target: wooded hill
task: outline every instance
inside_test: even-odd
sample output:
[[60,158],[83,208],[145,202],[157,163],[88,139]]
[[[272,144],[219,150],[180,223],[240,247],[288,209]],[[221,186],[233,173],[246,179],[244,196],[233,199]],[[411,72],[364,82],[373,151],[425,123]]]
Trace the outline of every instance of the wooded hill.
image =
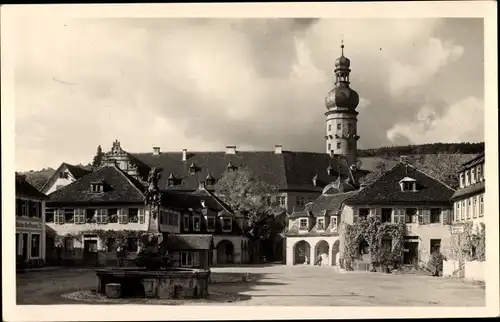
[[391,157],[405,155],[437,154],[441,153],[448,154],[477,154],[483,152],[485,148],[484,142],[474,143],[465,142],[467,143],[437,143],[417,145],[396,146],[388,147],[383,147],[372,149],[362,149],[358,150],[358,157],[372,157],[376,156],[383,157]]

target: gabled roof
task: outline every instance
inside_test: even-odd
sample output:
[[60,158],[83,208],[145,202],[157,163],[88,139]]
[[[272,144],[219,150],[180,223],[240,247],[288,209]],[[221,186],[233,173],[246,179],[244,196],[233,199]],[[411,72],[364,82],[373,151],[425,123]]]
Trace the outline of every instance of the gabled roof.
[[235,215],[231,207],[224,202],[219,198],[205,188],[201,188],[189,194],[195,197],[199,200],[200,204],[202,200],[205,201],[206,207],[218,213],[225,211],[231,214]]
[[64,168],[66,168],[75,179],[76,180],[92,172],[92,171],[84,168],[80,166],[77,166],[73,165],[63,162],[57,169],[54,173],[45,183],[41,188],[41,191],[46,192],[47,188],[49,188],[49,184],[53,183],[59,174],[60,171]]
[[[408,163],[401,162],[375,180],[369,185],[361,190],[356,194],[348,198],[345,203],[349,205],[359,205],[412,204],[449,204],[454,191],[453,189],[440,181],[431,177]],[[417,191],[402,191],[399,182],[402,179],[407,176],[413,178],[417,181]]]
[[[111,203],[137,203],[144,202],[143,194],[145,187],[135,179],[125,173],[115,166],[105,166],[97,170],[88,174],[60,189],[49,194],[50,199],[48,204],[63,204],[84,203],[88,204]],[[106,189],[100,193],[95,193],[91,192],[90,187],[91,183],[97,182],[100,180],[105,183]]]
[[[200,181],[205,181],[209,174],[217,180],[222,177],[227,170],[228,165],[231,164],[237,168],[245,166],[252,170],[255,176],[269,184],[276,186],[279,190],[301,190],[321,192],[324,186],[338,178],[338,169],[346,177],[348,169],[346,165],[324,153],[282,151],[284,152],[277,154],[273,151],[239,151],[234,154],[227,154],[223,152],[188,152],[186,161],[182,161],[182,152],[163,152],[157,156],[152,153],[130,153],[132,159],[136,159],[147,166],[161,169],[162,173],[159,184],[162,189],[188,191],[196,190]],[[168,186],[167,182],[170,172],[179,182],[175,186]],[[190,164],[196,164],[197,172],[193,175],[189,174]],[[367,171],[356,171],[356,177],[367,175]],[[327,173],[327,169],[330,164],[333,170],[332,176]],[[316,187],[313,183],[313,179],[316,175]]]
[[48,198],[47,196],[39,191],[32,185],[27,181],[25,176],[16,173],[15,176],[15,187],[16,197],[22,197],[30,199],[43,200],[47,200]]

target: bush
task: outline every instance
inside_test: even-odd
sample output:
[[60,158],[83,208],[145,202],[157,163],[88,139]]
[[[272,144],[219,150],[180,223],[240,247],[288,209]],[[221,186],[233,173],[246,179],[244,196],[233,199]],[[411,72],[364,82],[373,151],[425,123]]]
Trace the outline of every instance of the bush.
[[432,271],[434,276],[438,276],[442,273],[443,269],[443,262],[445,258],[444,257],[440,252],[435,252],[431,254],[428,264],[428,268]]

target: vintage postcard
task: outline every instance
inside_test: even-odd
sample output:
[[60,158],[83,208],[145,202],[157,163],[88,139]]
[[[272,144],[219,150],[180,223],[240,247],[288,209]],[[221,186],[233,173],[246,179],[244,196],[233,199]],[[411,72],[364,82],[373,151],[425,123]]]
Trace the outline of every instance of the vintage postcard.
[[100,5],[2,6],[2,152],[3,300],[6,321],[141,319],[281,319],[499,316],[498,228],[496,3],[489,1],[435,2]]

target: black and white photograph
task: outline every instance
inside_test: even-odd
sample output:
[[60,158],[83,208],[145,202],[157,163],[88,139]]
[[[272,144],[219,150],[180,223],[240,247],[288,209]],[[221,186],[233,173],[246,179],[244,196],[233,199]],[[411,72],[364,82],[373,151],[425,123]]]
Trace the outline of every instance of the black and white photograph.
[[207,4],[167,4],[139,7],[84,5],[2,6],[2,218],[4,275],[3,298],[24,321],[42,319],[26,308],[68,307],[63,316],[52,310],[50,319],[79,320],[96,310],[115,309],[126,319],[125,308],[143,311],[138,319],[150,319],[146,312],[187,312],[199,314],[220,306],[218,318],[224,318],[225,309],[257,314],[253,306],[277,308],[290,318],[299,306],[308,310],[301,315],[323,308],[327,318],[333,310],[351,307],[351,311],[391,307],[416,314],[424,308],[434,309],[435,317],[476,309],[478,316],[498,316],[498,205],[497,76],[496,29],[496,3],[487,1],[461,1],[456,13],[421,3],[421,12],[400,1],[392,15],[373,10],[370,17],[357,12],[363,4],[388,8],[389,3],[345,3],[303,4],[304,11],[289,2],[290,12],[271,9],[272,4],[229,4],[227,14]]

